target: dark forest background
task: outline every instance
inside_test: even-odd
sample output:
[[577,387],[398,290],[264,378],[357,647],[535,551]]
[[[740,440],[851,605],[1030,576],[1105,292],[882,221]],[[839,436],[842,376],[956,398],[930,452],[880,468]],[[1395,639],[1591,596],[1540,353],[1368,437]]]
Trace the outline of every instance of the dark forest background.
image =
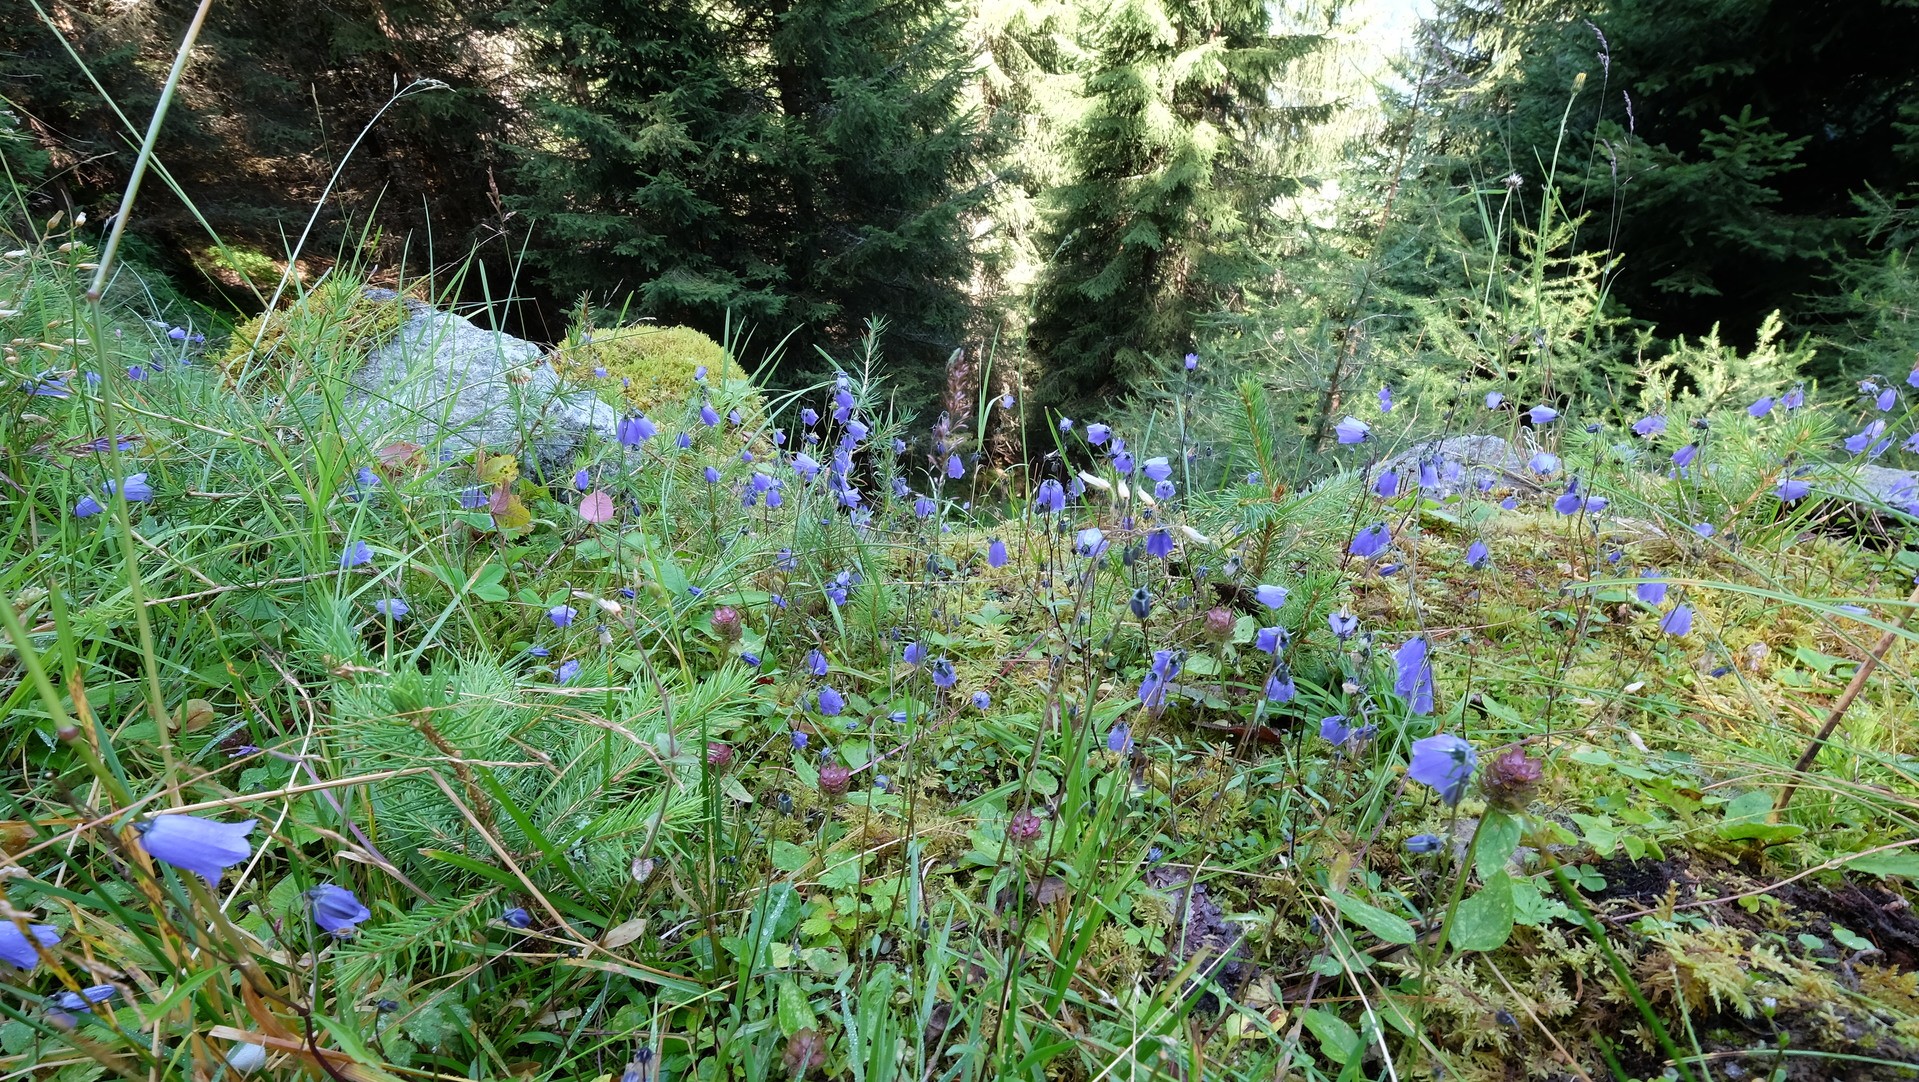
[[[809,379],[881,318],[889,377],[908,407],[932,401],[953,350],[990,351],[1007,386],[1017,373],[1034,403],[1072,414],[1093,401],[1158,393],[1191,351],[1294,396],[1310,433],[1361,383],[1443,381],[1541,362],[1586,383],[1633,380],[1691,341],[1812,350],[1809,370],[1829,380],[1908,370],[1919,353],[1912,252],[1919,181],[1919,4],[1908,0],[1445,0],[1401,54],[1385,58],[1364,10],[1329,1],[1187,0],[591,0],[439,2],[217,0],[158,147],[165,180],[188,198],[150,197],[138,225],[138,253],[206,305],[243,316],[320,203],[308,271],[347,257],[422,274],[477,256],[460,285],[467,299],[514,296],[502,314],[526,337],[556,339],[578,303],[720,332],[745,322],[766,345],[790,333],[775,379]],[[42,205],[107,214],[194,5],[13,0],[0,32],[5,162]]]

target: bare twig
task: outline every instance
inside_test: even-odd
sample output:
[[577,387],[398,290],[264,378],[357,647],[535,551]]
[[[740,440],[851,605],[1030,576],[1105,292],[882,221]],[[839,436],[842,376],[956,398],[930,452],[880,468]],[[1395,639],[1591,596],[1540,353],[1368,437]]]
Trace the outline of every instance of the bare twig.
[[[1851,681],[1833,707],[1822,726],[1795,765],[1794,775],[1803,775],[1811,768],[1819,753],[1836,730],[1850,707],[1903,630],[1914,605],[1919,605],[1919,586],[1915,586],[1899,623],[1885,631],[1877,644],[1861,662]],[[1786,809],[1797,788],[1797,781],[1789,781],[1779,795],[1772,813],[1775,818]]]

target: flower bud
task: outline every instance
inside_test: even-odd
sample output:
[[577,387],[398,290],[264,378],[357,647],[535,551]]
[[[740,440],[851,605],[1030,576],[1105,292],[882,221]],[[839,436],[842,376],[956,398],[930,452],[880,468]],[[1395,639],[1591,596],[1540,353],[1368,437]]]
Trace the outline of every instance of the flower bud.
[[1203,630],[1206,637],[1218,641],[1224,641],[1232,634],[1236,621],[1232,612],[1222,607],[1215,607],[1208,610],[1204,617]]
[[1524,748],[1515,746],[1495,757],[1486,769],[1482,779],[1482,786],[1489,801],[1510,810],[1521,810],[1529,803],[1543,775],[1543,764],[1529,756]]
[[728,769],[735,759],[735,752],[728,744],[717,742],[710,742],[707,747],[706,754],[706,760],[709,767],[716,772],[723,772]]
[[1007,828],[1008,839],[1014,844],[1023,848],[1032,845],[1042,833],[1043,824],[1040,818],[1029,810],[1022,810],[1013,816]]
[[847,792],[850,784],[851,772],[848,768],[835,763],[820,767],[818,778],[820,790],[829,797],[838,798]]
[[728,642],[738,641],[743,635],[743,620],[738,610],[731,606],[722,606],[715,609],[711,618],[712,628],[719,637]]

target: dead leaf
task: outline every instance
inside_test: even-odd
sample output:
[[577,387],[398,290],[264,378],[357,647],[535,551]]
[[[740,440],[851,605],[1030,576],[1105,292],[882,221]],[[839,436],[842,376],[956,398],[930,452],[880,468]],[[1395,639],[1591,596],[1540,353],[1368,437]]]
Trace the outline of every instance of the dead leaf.
[[634,942],[643,935],[647,926],[646,918],[635,918],[609,929],[601,938],[601,945],[609,950],[618,948]]
[[422,446],[405,440],[396,440],[380,448],[375,454],[383,473],[390,478],[396,478],[407,472],[415,472],[425,464]]

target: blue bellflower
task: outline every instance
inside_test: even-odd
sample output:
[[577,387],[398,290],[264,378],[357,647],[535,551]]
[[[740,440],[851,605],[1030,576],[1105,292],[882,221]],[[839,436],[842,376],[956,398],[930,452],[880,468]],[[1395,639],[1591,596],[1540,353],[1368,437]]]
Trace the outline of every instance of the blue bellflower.
[[19,969],[30,970],[36,968],[40,960],[39,951],[35,947],[50,949],[61,941],[62,937],[54,926],[43,924],[29,924],[28,929],[32,936],[31,942],[12,920],[0,921],[0,959]]
[[1391,541],[1390,530],[1382,523],[1376,523],[1360,530],[1349,546],[1349,551],[1352,555],[1363,558],[1370,558],[1385,549]]
[[1689,636],[1692,630],[1694,618],[1694,611],[1690,605],[1682,603],[1677,605],[1663,616],[1658,626],[1662,633],[1678,637]]
[[1144,548],[1148,556],[1159,559],[1165,559],[1171,556],[1174,550],[1174,541],[1169,530],[1162,528],[1149,532]]
[[1412,758],[1407,774],[1411,779],[1434,789],[1447,805],[1457,805],[1476,769],[1477,757],[1470,743],[1459,737],[1441,733],[1414,742]]
[[1413,714],[1431,714],[1434,704],[1434,680],[1429,654],[1429,644],[1425,636],[1416,636],[1394,651],[1395,677],[1394,691],[1407,700]]
[[247,860],[252,851],[247,836],[257,823],[253,819],[231,824],[180,813],[155,815],[136,826],[141,846],[153,857],[173,867],[198,874],[210,882],[217,882],[227,868]]
[[331,884],[320,884],[305,893],[311,903],[314,923],[330,935],[343,938],[352,935],[358,924],[370,918],[371,913],[350,890]]
[[616,426],[616,436],[619,443],[630,448],[638,447],[657,433],[656,426],[642,414],[636,414],[621,419]]

